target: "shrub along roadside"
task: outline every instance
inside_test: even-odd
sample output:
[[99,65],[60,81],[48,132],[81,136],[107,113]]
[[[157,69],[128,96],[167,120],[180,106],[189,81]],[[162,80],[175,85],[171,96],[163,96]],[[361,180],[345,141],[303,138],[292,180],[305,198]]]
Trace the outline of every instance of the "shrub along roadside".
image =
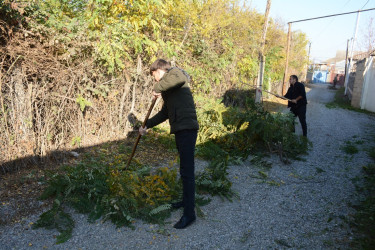
[[[61,233],[57,239],[58,244],[70,238],[74,226],[74,222],[69,214],[65,212],[65,205],[74,207],[77,212],[89,214],[89,220],[93,222],[97,219],[110,220],[118,226],[131,226],[135,219],[141,219],[153,223],[163,223],[164,219],[170,215],[170,202],[179,199],[181,190],[176,168],[170,166],[157,169],[133,161],[129,169],[121,171],[126,163],[129,156],[127,147],[102,147],[88,154],[75,166],[65,166],[58,174],[51,174],[47,187],[42,198],[54,198],[53,208],[40,216],[34,227],[57,228]],[[246,158],[250,153],[267,151],[273,153],[277,153],[284,162],[306,152],[309,142],[291,132],[294,118],[289,115],[277,114],[271,114],[262,110],[261,106],[255,106],[252,99],[246,100],[243,107],[227,107],[218,100],[209,99],[197,96],[196,100],[198,105],[197,113],[200,126],[197,149],[197,155],[209,161],[209,166],[201,173],[196,176],[197,194],[197,211],[199,215],[199,206],[208,203],[207,199],[200,198],[199,194],[219,195],[230,200],[235,195],[231,188],[231,183],[227,176],[228,164],[232,161]],[[161,140],[168,148],[172,144],[170,135]],[[152,134],[143,140],[153,140]]]
[[[0,75],[4,83],[0,99],[0,164],[5,163],[4,172],[12,171],[18,166],[6,164],[11,161],[34,154],[33,162],[62,147],[69,150],[77,146],[85,146],[119,139],[128,132],[129,127],[124,115],[130,112],[146,113],[151,94],[152,85],[147,66],[159,57],[175,62],[176,66],[184,68],[192,77],[192,90],[198,92],[204,92],[208,95],[217,96],[232,86],[248,85],[257,79],[259,42],[264,16],[238,0],[189,1],[181,0],[164,0],[121,1],[113,0],[74,1],[38,0],[29,1],[13,0],[2,0],[0,6]],[[282,80],[285,55],[284,47],[286,35],[283,22],[276,20],[270,20],[264,52],[266,56],[265,79],[275,82]],[[293,33],[293,47],[290,52],[291,71],[302,72],[305,64],[307,36],[299,31]],[[22,167],[26,167],[30,164],[25,160]]]
[[255,104],[253,98],[247,98],[241,107],[237,106],[233,107],[231,106],[227,107],[219,100],[208,100],[201,96],[196,96],[196,100],[199,106],[197,113],[200,126],[200,132],[198,135],[198,152],[201,152],[207,142],[216,144],[232,158],[237,157],[245,158],[251,153],[258,151],[278,154],[280,158],[286,164],[290,158],[298,159],[300,155],[306,153],[309,145],[308,140],[293,133],[294,123],[294,118],[291,114],[271,113],[263,110],[262,106]]

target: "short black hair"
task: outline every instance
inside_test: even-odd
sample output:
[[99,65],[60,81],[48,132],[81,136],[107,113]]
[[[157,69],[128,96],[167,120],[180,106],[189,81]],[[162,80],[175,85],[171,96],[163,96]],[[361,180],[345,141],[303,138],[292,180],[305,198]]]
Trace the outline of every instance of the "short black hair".
[[296,80],[296,82],[298,82],[298,77],[296,75],[292,75],[290,76]]
[[150,69],[150,74],[152,75],[153,72],[159,69],[166,71],[168,71],[171,67],[171,66],[170,62],[167,61],[163,59],[157,59],[156,61],[151,64]]

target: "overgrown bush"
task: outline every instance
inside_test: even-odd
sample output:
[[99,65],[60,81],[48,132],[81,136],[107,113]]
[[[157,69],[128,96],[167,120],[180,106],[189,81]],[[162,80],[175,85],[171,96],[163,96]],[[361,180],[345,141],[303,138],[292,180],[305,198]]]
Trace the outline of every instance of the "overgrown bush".
[[309,144],[305,138],[302,138],[293,133],[294,127],[294,118],[291,114],[271,113],[264,111],[261,105],[255,104],[252,98],[245,98],[245,104],[241,107],[231,106],[227,107],[219,100],[208,100],[203,97],[196,97],[199,106],[198,113],[198,117],[200,124],[200,131],[198,135],[198,143],[202,143],[208,140],[211,140],[220,146],[224,150],[231,155],[241,155],[245,157],[251,152],[265,149],[272,153],[277,153],[282,161],[287,161],[288,158],[295,158],[306,152]]
[[[151,98],[152,84],[147,74],[147,66],[157,57],[163,57],[183,68],[192,76],[192,91],[198,93],[203,92],[212,97],[217,97],[232,87],[241,87],[254,84],[257,77],[259,38],[262,31],[263,15],[243,5],[241,1],[218,0],[210,1],[157,1],[151,0],[133,1],[131,5],[126,1],[83,1],[79,0],[69,1],[18,1],[2,0],[0,6],[0,142],[0,164],[4,172],[27,166],[27,162],[38,163],[53,151],[82,147],[124,137],[130,129],[125,118],[129,112],[144,113]],[[271,19],[267,33],[265,77],[273,82],[282,79],[286,37],[282,24]],[[294,44],[290,54],[291,70],[298,72],[303,66],[306,53],[305,45],[307,41],[303,33],[294,32],[293,36]],[[24,164],[13,166],[11,162],[26,157]]]

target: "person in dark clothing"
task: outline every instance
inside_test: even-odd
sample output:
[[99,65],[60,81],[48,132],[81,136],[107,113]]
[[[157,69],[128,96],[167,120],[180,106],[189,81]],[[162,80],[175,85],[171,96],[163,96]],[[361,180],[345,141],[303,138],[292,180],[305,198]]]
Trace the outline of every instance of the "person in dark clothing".
[[336,76],[334,78],[333,83],[335,89],[336,87],[336,86],[339,81],[339,76],[337,73]]
[[298,117],[302,127],[303,135],[303,136],[307,137],[306,113],[306,107],[307,103],[305,87],[302,83],[298,82],[298,77],[295,75],[291,75],[289,80],[290,84],[290,86],[287,92],[284,96],[285,97],[291,100],[292,101],[288,101],[288,106],[293,114]]
[[180,172],[183,188],[183,197],[182,201],[171,204],[173,208],[184,208],[183,217],[173,226],[178,229],[184,229],[196,220],[195,209],[195,173],[194,156],[196,140],[199,127],[193,98],[189,84],[190,78],[186,72],[176,67],[171,67],[170,63],[162,59],[157,59],[150,67],[150,73],[156,81],[153,92],[154,96],[161,96],[164,102],[161,110],[146,122],[146,126],[139,129],[139,133],[143,136],[146,132],[147,128],[151,128],[169,119],[170,129],[170,133],[175,135],[176,144],[180,159]]

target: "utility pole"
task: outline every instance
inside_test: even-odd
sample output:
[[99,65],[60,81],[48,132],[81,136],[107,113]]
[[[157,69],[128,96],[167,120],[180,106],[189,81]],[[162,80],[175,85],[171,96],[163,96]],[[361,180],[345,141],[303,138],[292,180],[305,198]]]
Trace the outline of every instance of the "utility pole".
[[307,62],[307,68],[305,76],[305,83],[307,80],[307,76],[309,69],[309,60],[311,48],[311,42],[309,42],[309,48]]
[[283,86],[282,95],[285,95],[287,91],[287,83],[288,71],[289,53],[290,49],[291,35],[291,22],[289,22],[288,25],[287,45],[286,52],[286,61],[284,74],[283,81]]
[[264,50],[266,38],[266,36],[269,20],[269,13],[271,5],[271,0],[267,0],[267,2],[265,14],[265,22],[263,26],[263,30],[261,43],[259,53],[259,60],[260,64],[257,82],[257,87],[255,99],[255,103],[260,103],[262,94],[262,89],[264,74],[265,61]]
[[351,45],[351,49],[350,56],[348,62],[348,68],[347,73],[345,77],[345,90],[344,94],[347,95],[348,84],[351,68],[352,63],[353,59],[353,54],[354,46],[356,39],[358,27],[359,20],[360,14],[360,9],[357,13],[357,18],[356,23],[353,40]]
[[350,39],[348,39],[347,42],[346,54],[345,63],[345,68],[344,79],[346,79],[347,72],[348,58],[348,52]]

